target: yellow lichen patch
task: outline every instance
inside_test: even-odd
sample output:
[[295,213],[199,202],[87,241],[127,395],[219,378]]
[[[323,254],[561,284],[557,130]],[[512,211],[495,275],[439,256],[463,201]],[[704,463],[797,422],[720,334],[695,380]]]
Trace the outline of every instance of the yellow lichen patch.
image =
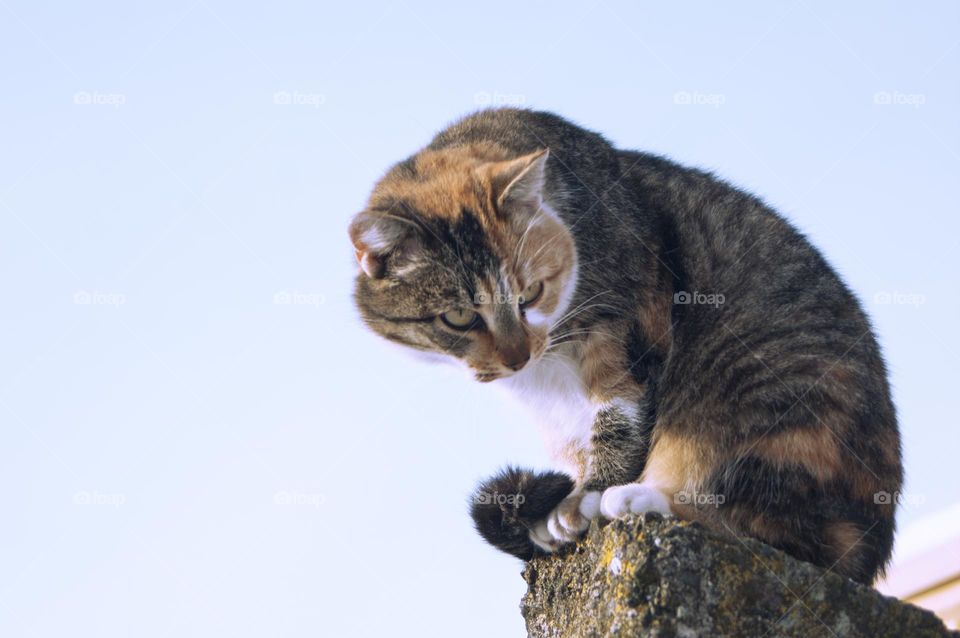
[[602,567],[605,569],[608,568],[613,559],[614,555],[614,548],[610,545],[606,545],[603,549],[600,562]]

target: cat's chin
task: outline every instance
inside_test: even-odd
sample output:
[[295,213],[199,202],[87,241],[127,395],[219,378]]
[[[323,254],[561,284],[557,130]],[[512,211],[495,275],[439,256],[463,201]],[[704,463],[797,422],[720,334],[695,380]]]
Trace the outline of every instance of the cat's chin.
[[474,373],[474,378],[478,381],[482,383],[488,383],[511,375],[503,373]]
[[529,371],[539,360],[539,356],[528,362],[524,367],[516,371],[510,370],[505,370],[494,372],[472,372],[474,379],[482,383],[488,383],[502,379],[514,379]]

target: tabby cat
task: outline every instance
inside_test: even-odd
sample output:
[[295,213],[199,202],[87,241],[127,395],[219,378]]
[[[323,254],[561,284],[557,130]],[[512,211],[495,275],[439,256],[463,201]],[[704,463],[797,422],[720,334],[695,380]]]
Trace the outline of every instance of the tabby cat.
[[479,486],[471,511],[480,534],[498,548],[524,559],[573,543],[594,519],[655,511],[699,522],[726,535],[754,537],[803,559],[868,584],[881,572],[892,550],[896,497],[902,481],[900,441],[882,358],[864,311],[822,256],[795,228],[759,200],[707,174],[650,154],[615,149],[604,139],[553,114],[517,109],[490,109],[471,115],[440,132],[426,148],[394,166],[375,187],[366,208],[353,218],[349,231],[360,267],[354,297],[366,325],[389,340],[463,364],[478,381],[502,384],[533,410],[558,471],[505,470]]

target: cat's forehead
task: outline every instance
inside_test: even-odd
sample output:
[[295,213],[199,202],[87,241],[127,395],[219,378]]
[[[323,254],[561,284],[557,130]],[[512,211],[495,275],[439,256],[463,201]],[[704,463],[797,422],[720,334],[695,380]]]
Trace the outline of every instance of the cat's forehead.
[[437,218],[453,221],[460,217],[463,209],[470,210],[484,221],[489,221],[492,201],[484,182],[469,165],[453,165],[432,169],[426,172],[419,170],[415,165],[411,168],[391,171],[377,186],[371,198],[371,206],[378,208],[398,209],[423,219]]
[[377,185],[373,193],[372,202],[380,200],[404,201],[422,215],[429,216],[456,217],[464,206],[482,217],[485,222],[496,223],[494,202],[495,196],[491,168],[510,158],[511,154],[497,144],[477,143],[441,149],[426,149],[395,165]]
[[508,257],[508,246],[516,244],[510,223],[498,215],[491,196],[474,176],[450,173],[445,173],[428,179],[416,180],[386,180],[378,186],[370,202],[370,208],[389,215],[398,215],[415,223],[420,230],[427,244],[442,251],[451,249],[472,266],[483,270],[498,268],[500,261]]

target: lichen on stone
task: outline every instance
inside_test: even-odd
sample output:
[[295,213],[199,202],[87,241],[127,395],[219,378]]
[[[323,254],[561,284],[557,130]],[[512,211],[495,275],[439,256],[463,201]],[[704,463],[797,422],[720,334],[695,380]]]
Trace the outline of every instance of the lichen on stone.
[[949,631],[932,613],[882,595],[875,590],[786,555],[753,539],[730,540],[699,526],[649,513],[637,517],[613,521],[601,529],[595,522],[581,542],[557,554],[532,560],[523,573],[529,587],[521,606],[529,635],[536,638],[615,636],[652,636],[664,638],[725,637],[799,637],[830,636],[864,638],[921,638],[960,635]]

